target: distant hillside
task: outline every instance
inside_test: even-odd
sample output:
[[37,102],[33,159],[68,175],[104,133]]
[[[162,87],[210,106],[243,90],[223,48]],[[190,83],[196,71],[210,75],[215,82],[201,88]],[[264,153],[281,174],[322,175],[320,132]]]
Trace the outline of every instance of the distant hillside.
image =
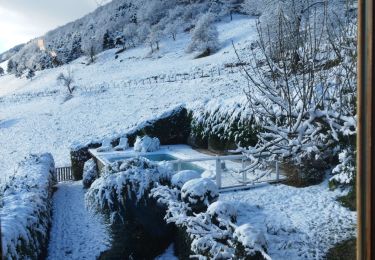
[[240,11],[243,0],[208,0],[204,1],[200,0],[150,0],[114,0],[107,4],[99,7],[93,12],[75,21],[55,29],[40,37],[31,41],[26,44],[8,52],[4,57],[12,58],[8,68],[8,72],[21,76],[27,69],[38,70],[54,67],[67,63],[85,54],[90,55],[118,46],[124,49],[146,43],[152,48],[158,48],[159,38],[170,37],[174,38],[178,32],[191,30],[199,18],[206,13],[215,14],[215,19]]
[[19,50],[25,46],[25,44],[21,44],[17,45],[10,49],[0,54],[0,63],[1,63],[9,59],[10,58],[19,51]]

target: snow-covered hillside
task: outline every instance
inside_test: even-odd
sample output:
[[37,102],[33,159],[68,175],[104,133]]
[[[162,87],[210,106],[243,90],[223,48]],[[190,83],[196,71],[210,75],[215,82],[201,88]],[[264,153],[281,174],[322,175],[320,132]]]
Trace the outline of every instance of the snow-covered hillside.
[[[225,20],[218,24],[219,37],[221,48],[218,52],[206,58],[194,59],[195,54],[186,54],[185,50],[190,38],[189,34],[183,33],[175,40],[165,40],[160,43],[160,51],[150,54],[149,47],[140,47],[123,52],[115,59],[115,49],[101,53],[94,64],[85,65],[85,59],[81,58],[68,65],[38,72],[31,81],[24,78],[18,79],[11,75],[0,76],[0,149],[2,170],[1,179],[11,174],[18,161],[29,153],[48,151],[52,153],[58,166],[69,165],[69,147],[75,140],[83,141],[113,133],[123,131],[139,122],[152,117],[178,104],[220,97],[227,98],[242,94],[246,82],[239,72],[239,68],[228,68],[224,64],[238,62],[231,44],[232,39],[239,48],[246,46],[256,36],[255,19],[237,15],[233,21]],[[65,101],[67,90],[57,84],[56,79],[61,72],[65,73],[68,69],[72,70],[77,88],[72,99]],[[157,84],[153,77],[157,76]]]

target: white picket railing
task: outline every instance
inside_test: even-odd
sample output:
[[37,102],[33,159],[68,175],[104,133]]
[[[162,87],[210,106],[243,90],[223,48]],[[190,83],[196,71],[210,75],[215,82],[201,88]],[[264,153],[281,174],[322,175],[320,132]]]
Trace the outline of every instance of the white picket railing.
[[[215,178],[217,186],[221,189],[233,188],[236,186],[227,186],[223,185],[223,171],[222,162],[229,160],[241,160],[241,170],[238,171],[238,173],[242,173],[242,179],[239,183],[238,187],[248,187],[250,183],[251,186],[255,182],[250,182],[247,180],[248,174],[248,170],[247,172],[245,165],[245,161],[249,159],[243,155],[227,155],[223,156],[204,157],[188,159],[180,159],[176,160],[168,161],[169,163],[177,165],[177,170],[180,171],[182,163],[189,163],[209,161],[215,161]],[[278,161],[275,161],[275,179],[266,182],[281,182],[280,174],[280,170]]]

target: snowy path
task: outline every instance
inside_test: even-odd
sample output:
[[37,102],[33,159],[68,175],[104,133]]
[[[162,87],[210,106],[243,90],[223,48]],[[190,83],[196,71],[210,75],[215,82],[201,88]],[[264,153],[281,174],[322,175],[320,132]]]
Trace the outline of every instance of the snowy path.
[[61,259],[95,259],[100,253],[109,247],[110,241],[108,232],[102,220],[98,216],[94,216],[86,210],[84,200],[84,190],[81,182],[65,182],[57,185],[58,190],[55,193],[53,199],[53,221],[51,231],[50,242],[48,250],[49,252],[48,259],[54,260]]

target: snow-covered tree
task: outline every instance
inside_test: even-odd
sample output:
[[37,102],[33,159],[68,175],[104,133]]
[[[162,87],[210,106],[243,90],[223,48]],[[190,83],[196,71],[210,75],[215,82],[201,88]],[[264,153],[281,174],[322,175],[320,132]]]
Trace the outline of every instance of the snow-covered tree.
[[158,24],[154,26],[153,26],[149,35],[148,36],[147,41],[149,44],[151,48],[151,51],[154,51],[153,46],[155,46],[155,49],[158,50],[159,50],[159,45],[160,41],[163,36],[163,31],[160,25]]
[[4,70],[1,66],[0,68],[0,76],[3,76],[4,74]]
[[123,31],[124,39],[124,45],[127,42],[132,44],[133,48],[135,45],[137,33],[137,25],[134,23],[130,23],[125,26]]
[[168,2],[169,1],[151,0],[143,4],[140,8],[137,13],[137,18],[138,22],[143,23],[147,23],[151,26],[156,24],[162,19],[165,14],[167,10],[166,7],[166,2]]
[[10,59],[7,64],[7,73],[14,73],[15,67],[14,62]]
[[35,75],[35,71],[33,69],[29,69],[27,74],[26,77],[28,79],[32,80],[32,79]]
[[147,38],[149,35],[151,30],[149,25],[147,24],[144,24],[140,25],[140,26],[137,31],[137,35],[138,39],[140,42],[144,42]]
[[105,50],[110,49],[115,47],[114,41],[108,30],[107,29],[103,36],[103,40],[102,49]]
[[84,52],[88,59],[89,63],[91,63],[95,62],[96,59],[96,55],[100,52],[101,49],[98,42],[97,43],[96,39],[88,38],[86,40],[82,42],[82,51]]
[[192,33],[191,38],[191,42],[188,47],[187,52],[198,51],[205,52],[208,54],[215,52],[219,47],[218,33],[215,23],[214,25],[215,17],[213,13],[207,13],[200,17]]
[[[244,70],[249,83],[247,94],[249,102],[256,116],[262,130],[258,136],[259,141],[257,145],[248,149],[246,153],[255,161],[262,162],[266,158],[266,160],[285,160],[290,161],[298,165],[303,164],[307,165],[310,161],[330,161],[342,148],[355,145],[356,122],[356,19],[349,19],[343,20],[339,29],[327,25],[327,19],[320,19],[306,20],[303,30],[295,32],[294,21],[280,15],[277,37],[272,39],[269,31],[263,31],[262,26],[258,23],[258,43],[259,49],[254,50],[249,61],[250,66]],[[344,165],[353,165],[354,161],[343,160]],[[295,45],[290,43],[290,35],[294,36]],[[353,147],[348,147],[347,151],[354,151]],[[344,166],[348,169],[354,168]]]
[[176,40],[177,33],[178,33],[182,30],[183,24],[183,23],[182,19],[178,18],[174,20],[167,23],[165,27],[164,31],[166,35],[170,35],[174,41],[175,40]]

